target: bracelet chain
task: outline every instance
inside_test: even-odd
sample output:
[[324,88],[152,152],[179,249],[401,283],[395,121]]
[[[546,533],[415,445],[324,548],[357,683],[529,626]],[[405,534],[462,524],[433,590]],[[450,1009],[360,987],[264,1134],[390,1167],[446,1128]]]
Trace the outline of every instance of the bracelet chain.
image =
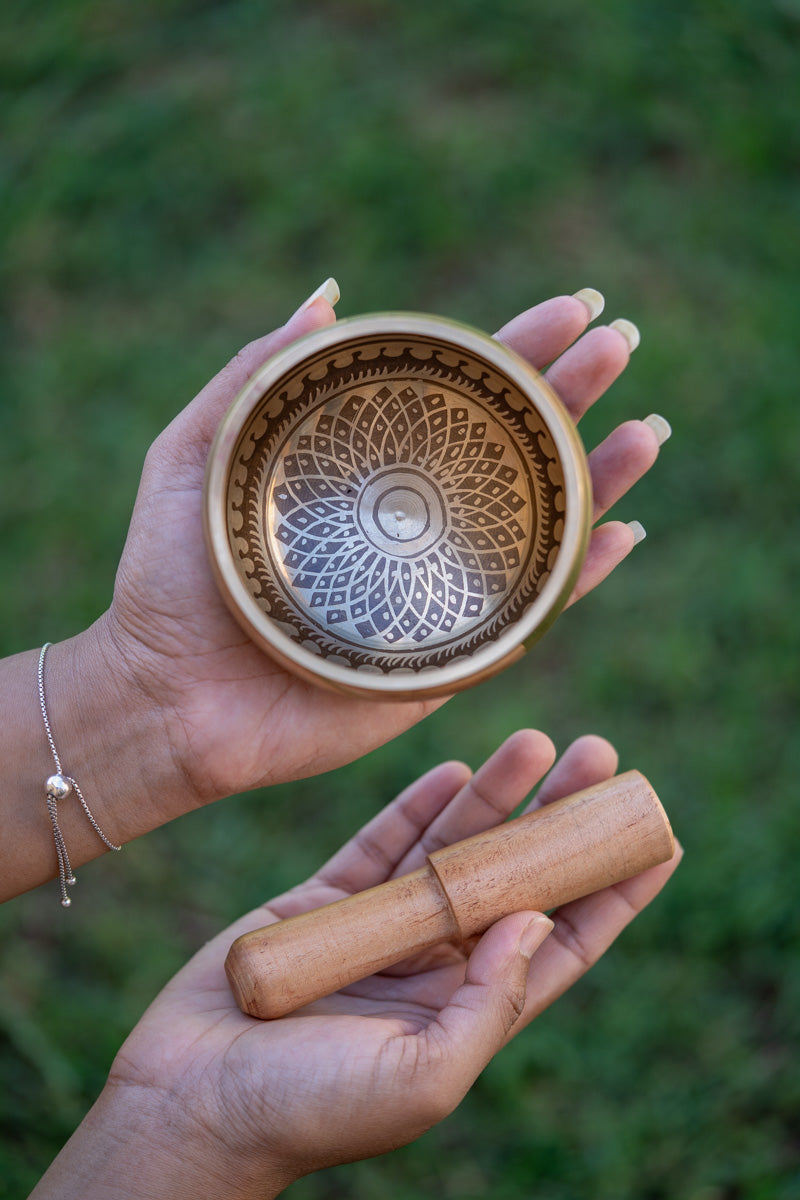
[[110,850],[119,851],[121,846],[114,844],[102,830],[90,809],[75,778],[64,773],[61,760],[56,747],[47,711],[44,684],[44,669],[46,653],[51,643],[45,643],[41,649],[38,665],[38,692],[41,712],[47,738],[57,771],[45,781],[46,802],[51,823],[58,864],[58,870],[61,893],[61,905],[68,908],[71,903],[66,888],[75,884],[76,879],[72,870],[65,841],[58,820],[57,803],[72,793],[76,795],[87,818],[98,836]]

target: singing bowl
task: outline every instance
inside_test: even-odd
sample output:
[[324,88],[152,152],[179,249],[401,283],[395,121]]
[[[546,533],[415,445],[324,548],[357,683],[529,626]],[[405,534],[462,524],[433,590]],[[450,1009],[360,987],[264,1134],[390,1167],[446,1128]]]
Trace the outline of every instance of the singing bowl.
[[233,615],[254,642],[291,671],[315,683],[355,694],[396,699],[449,694],[487,678],[515,660],[549,627],[569,597],[585,554],[591,519],[591,492],[585,453],[569,415],[555,393],[526,361],[486,334],[450,320],[411,312],[348,318],[304,337],[272,357],[249,381],[224,417],[209,456],[204,502],[207,543],[218,586]]

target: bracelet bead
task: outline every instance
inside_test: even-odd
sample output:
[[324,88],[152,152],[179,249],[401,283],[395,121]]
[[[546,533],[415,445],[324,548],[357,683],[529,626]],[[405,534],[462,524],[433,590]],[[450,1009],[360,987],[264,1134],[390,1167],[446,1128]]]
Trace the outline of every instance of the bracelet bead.
[[46,643],[40,650],[37,679],[40,708],[46,736],[57,771],[46,779],[45,786],[46,803],[51,824],[57,861],[62,907],[70,907],[71,901],[65,890],[76,882],[71,866],[65,840],[59,823],[57,803],[74,793],[95,832],[108,849],[119,852],[121,846],[114,844],[102,830],[87,803],[80,788],[75,779],[63,773],[61,761],[54,740],[47,709],[44,682],[45,657],[50,644]]
[[73,785],[71,781],[60,773],[56,773],[48,778],[45,785],[47,795],[57,800],[63,799],[73,791]]

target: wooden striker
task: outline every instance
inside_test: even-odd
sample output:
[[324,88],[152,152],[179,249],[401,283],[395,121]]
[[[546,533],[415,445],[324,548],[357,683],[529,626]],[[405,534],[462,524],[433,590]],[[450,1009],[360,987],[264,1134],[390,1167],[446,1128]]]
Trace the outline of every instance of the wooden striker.
[[630,771],[431,854],[423,868],[321,908],[283,920],[236,939],[226,959],[226,970],[238,1006],[246,1013],[262,1019],[276,1018],[447,940],[458,944],[481,933],[503,916],[522,910],[545,911],[618,882],[673,857],[674,840],[668,819],[652,787],[639,772]]

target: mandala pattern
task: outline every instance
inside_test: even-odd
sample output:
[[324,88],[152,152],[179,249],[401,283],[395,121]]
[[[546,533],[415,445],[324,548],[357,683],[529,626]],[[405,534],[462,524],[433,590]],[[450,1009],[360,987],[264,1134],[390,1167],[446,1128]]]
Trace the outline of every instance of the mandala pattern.
[[325,654],[379,670],[437,665],[482,643],[535,599],[557,554],[561,493],[555,453],[543,425],[538,427],[529,405],[509,402],[508,391],[468,374],[444,354],[423,363],[405,351],[343,362],[341,354],[320,373],[312,370],[281,395],[264,397],[257,430],[240,447],[230,495],[231,522],[248,586],[261,605],[291,636]]

